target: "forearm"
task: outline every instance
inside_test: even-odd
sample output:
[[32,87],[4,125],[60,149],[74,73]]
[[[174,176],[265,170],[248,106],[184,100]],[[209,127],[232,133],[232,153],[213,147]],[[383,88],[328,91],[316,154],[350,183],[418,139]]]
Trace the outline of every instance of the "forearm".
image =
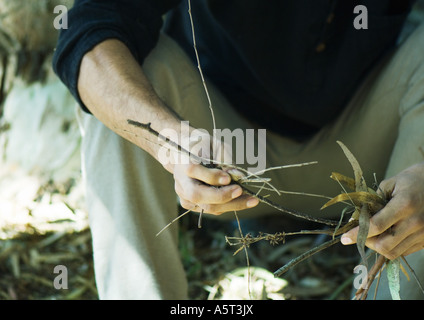
[[[174,176],[176,192],[183,207],[191,210],[214,214],[219,214],[229,211],[239,211],[258,204],[258,200],[248,195],[242,195],[242,189],[237,185],[229,185],[231,181],[229,174],[217,168],[207,168],[199,164],[164,161],[159,155],[160,146],[156,137],[143,130],[134,127],[128,124],[128,119],[143,123],[151,123],[151,127],[158,132],[164,129],[171,129],[180,135],[182,122],[158,97],[138,64],[124,44],[116,40],[108,40],[98,45],[84,56],[81,65],[78,80],[78,91],[82,101],[94,116],[116,133],[148,152],[160,162]],[[195,128],[189,128],[188,137],[178,137],[179,143],[183,145],[190,140],[191,131]],[[210,150],[211,145],[209,139],[199,139],[202,145],[204,150]]]
[[[93,115],[109,128],[124,138],[130,141],[149,153],[158,160],[158,151],[160,147],[156,139],[143,130],[138,130],[127,123],[128,118],[143,123],[151,123],[152,128],[159,132],[167,127],[180,133],[180,119],[158,97],[143,72],[141,68],[128,49],[123,43],[117,40],[111,39],[101,43],[85,55],[81,64],[78,81],[78,91],[82,100]],[[164,165],[167,170],[172,171],[170,165]]]

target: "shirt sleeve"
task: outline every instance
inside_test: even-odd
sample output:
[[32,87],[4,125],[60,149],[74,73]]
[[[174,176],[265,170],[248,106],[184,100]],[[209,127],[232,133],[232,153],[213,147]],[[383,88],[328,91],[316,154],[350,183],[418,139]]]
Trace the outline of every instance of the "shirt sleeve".
[[79,96],[77,88],[79,69],[83,56],[95,46],[105,40],[113,38],[120,40],[127,46],[137,61],[141,64],[145,58],[157,43],[162,23],[162,15],[178,4],[181,0],[76,0],[73,7],[68,13],[68,29],[62,29],[59,35],[58,41],[53,58],[53,69],[83,109],[89,112]]

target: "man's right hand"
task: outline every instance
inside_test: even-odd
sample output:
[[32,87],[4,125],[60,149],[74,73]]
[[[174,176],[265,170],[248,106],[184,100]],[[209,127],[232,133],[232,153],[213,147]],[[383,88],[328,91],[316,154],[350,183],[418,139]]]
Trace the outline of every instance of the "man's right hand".
[[[181,206],[186,209],[216,215],[231,211],[238,211],[254,207],[259,203],[258,199],[243,193],[242,189],[239,185],[231,183],[231,177],[229,172],[237,176],[244,176],[241,172],[224,165],[222,169],[216,168],[210,168],[191,160],[185,157],[186,163],[178,163],[174,165],[172,170],[175,182],[175,190],[180,199]],[[200,157],[206,158],[202,151],[211,148],[210,141],[214,141],[212,149],[212,159],[221,163],[232,163],[231,147],[214,139],[208,135],[207,137],[196,136],[195,154]],[[194,144],[189,142],[188,145],[192,146]],[[189,138],[193,142],[193,137]],[[190,151],[194,152],[192,147]]]
[[238,185],[234,184],[230,184],[231,178],[229,174],[223,170],[214,168],[208,168],[200,164],[192,164],[179,164],[174,166],[175,190],[180,199],[181,206],[186,209],[215,215],[219,215],[225,212],[232,211],[238,211],[256,206],[260,202],[256,198],[242,194],[242,188]]
[[[128,119],[145,123],[151,123],[153,128],[159,132],[165,129],[171,129],[179,133],[182,124],[180,119],[164,104],[156,94],[140,66],[123,43],[115,39],[108,39],[98,45],[85,55],[81,64],[78,83],[78,90],[81,98],[94,116],[115,132],[149,153],[161,163],[165,169],[173,173],[175,181],[175,189],[184,208],[218,215],[227,211],[240,210],[255,206],[259,201],[242,193],[240,186],[230,184],[230,175],[223,170],[207,168],[200,164],[191,163],[170,165],[163,163],[159,157],[160,144],[149,142],[152,138],[148,132],[139,131],[135,136],[127,124]],[[179,141],[183,141],[183,137],[178,137]],[[114,77],[108,77],[111,73]]]

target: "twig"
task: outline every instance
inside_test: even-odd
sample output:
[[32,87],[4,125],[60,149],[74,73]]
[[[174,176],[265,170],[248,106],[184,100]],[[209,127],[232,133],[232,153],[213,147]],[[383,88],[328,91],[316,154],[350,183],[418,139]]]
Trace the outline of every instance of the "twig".
[[376,262],[368,273],[367,282],[365,286],[366,287],[363,287],[359,288],[355,294],[354,300],[365,300],[368,294],[370,287],[379,271],[385,263],[387,259],[387,258],[382,255],[379,255]]
[[278,232],[274,234],[265,233],[261,233],[255,237],[248,235],[243,238],[237,237],[230,237],[226,236],[226,242],[231,246],[242,245],[249,246],[254,243],[265,240],[265,241],[269,241],[272,245],[278,244],[280,242],[284,243],[287,236],[304,235],[318,235],[316,234],[332,235],[333,231],[331,230],[303,230],[296,232]]
[[194,210],[195,206],[193,209],[190,209],[186,211],[180,215],[178,216],[169,223],[159,231],[156,235],[157,236],[158,236],[171,225],[176,221],[184,216],[193,210]]
[[[251,295],[251,288],[250,290],[251,282],[250,263],[250,262],[247,249],[249,247],[245,245],[244,244],[242,248],[243,248],[245,252],[247,268],[248,275],[247,284],[249,297],[252,298]],[[234,213],[238,226],[239,231],[241,238],[245,239],[244,238],[243,233],[242,231],[240,222],[236,211],[234,211]],[[235,252],[234,255],[236,254]]]
[[424,290],[423,286],[420,281],[418,277],[413,269],[409,264],[405,258],[404,256],[401,256],[402,261],[403,261],[408,268],[409,270],[412,274],[414,278],[417,283],[418,286],[423,294],[424,294]]
[[[284,207],[253,192],[237,181],[233,180],[233,183],[238,185],[242,188],[244,193],[257,198],[261,202],[266,204],[281,212],[289,214],[298,218],[304,219],[310,221],[327,225],[334,226],[338,225],[340,223],[338,221],[330,220],[311,216],[305,213],[302,213],[293,209],[289,209]],[[177,143],[173,141],[162,135],[152,128],[150,123],[145,124],[132,120],[128,119],[128,124],[132,125],[145,130],[159,138],[168,143],[175,148],[180,152],[184,153],[198,162],[202,165],[206,165],[203,163],[211,160],[200,157],[194,154],[182,147]],[[242,168],[237,167],[230,164],[223,164],[228,167],[247,172]],[[222,165],[218,163],[216,168],[223,169]],[[270,186],[277,190],[272,185]]]
[[[146,124],[129,119],[126,121],[131,125],[136,127],[147,131],[158,138],[169,144],[169,146],[180,152],[181,152],[187,155],[193,160],[203,165],[207,166],[206,164],[210,163],[218,166],[218,168],[222,169],[225,167],[238,170],[244,173],[249,174],[257,178],[257,181],[260,181],[266,184],[279,195],[280,195],[279,191],[271,184],[270,184],[268,180],[260,177],[255,174],[253,174],[243,168],[231,164],[223,163],[219,162],[212,159],[207,159],[198,156],[192,153],[188,150],[182,147],[177,143],[162,135],[151,127],[151,123]],[[123,131],[133,134],[132,132],[125,130]],[[155,143],[147,139],[150,142]],[[160,145],[164,147],[166,146]]]
[[[317,194],[307,193],[303,192],[289,191],[278,189],[278,190],[281,194],[294,195],[306,196],[320,198],[330,200],[334,199],[333,198],[328,196]],[[273,191],[272,189],[265,187],[252,184],[250,184],[258,181],[245,180],[247,181],[242,180],[243,185],[244,183],[249,184],[249,186],[256,188],[259,188],[263,190],[269,191]],[[341,201],[341,203],[343,203],[347,205],[351,205],[351,204],[345,201]]]
[[307,259],[313,255],[339,242],[340,242],[341,237],[340,236],[336,238],[335,238],[315,247],[312,249],[306,252],[294,259],[293,259],[285,265],[280,268],[276,271],[274,272],[274,276],[277,276],[276,277],[280,276],[299,263]]
[[270,200],[251,191],[244,186],[236,182],[235,183],[240,185],[245,193],[249,195],[257,198],[260,202],[264,203],[273,208],[281,212],[286,213],[293,216],[310,221],[327,225],[332,226],[337,226],[340,222],[332,220],[311,216],[305,213],[300,212],[296,210],[287,208],[280,205]]
[[188,12],[190,20],[191,26],[192,36],[193,42],[193,46],[197,62],[197,66],[202,80],[203,85],[207,98],[209,104],[209,108],[211,113],[213,125],[214,133],[216,129],[216,127],[215,117],[214,113],[211,100],[208,89],[203,73],[200,62],[200,60],[197,48],[196,40],[195,31],[192,13],[191,6],[191,0],[188,0]]
[[[256,175],[261,175],[267,172],[274,170],[285,169],[290,168],[301,167],[315,164],[319,163],[317,161],[313,161],[311,162],[310,162],[298,164],[284,165],[267,168],[258,172],[256,172]],[[254,175],[250,175],[245,178],[247,179]]]
[[205,160],[204,159],[194,154],[182,147],[177,143],[164,136],[155,130],[151,127],[151,123],[147,123],[147,124],[136,121],[129,119],[127,121],[128,124],[147,131],[151,134],[155,136],[168,144],[172,147],[176,149],[176,150],[184,153],[198,162],[201,163]]
[[376,300],[378,290],[381,278],[382,270],[384,269],[384,265],[380,270],[380,272],[378,272],[377,280],[374,292],[373,300]]
[[201,229],[202,227],[202,218],[204,210],[202,209],[199,215],[198,222],[198,228]]

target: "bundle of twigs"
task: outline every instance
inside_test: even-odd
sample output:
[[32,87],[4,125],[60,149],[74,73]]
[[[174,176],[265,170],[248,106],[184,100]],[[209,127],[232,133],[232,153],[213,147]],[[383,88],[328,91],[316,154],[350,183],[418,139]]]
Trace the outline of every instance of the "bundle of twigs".
[[[244,193],[258,198],[260,202],[264,203],[281,212],[302,219],[325,225],[332,228],[320,230],[304,230],[290,233],[280,232],[273,234],[262,234],[256,238],[249,235],[243,236],[240,229],[241,237],[226,237],[227,242],[231,245],[239,245],[240,247],[235,253],[247,248],[253,243],[264,240],[273,244],[285,241],[287,236],[312,234],[323,234],[331,236],[331,239],[313,248],[292,260],[273,273],[276,277],[280,276],[299,263],[319,252],[332,246],[340,241],[342,234],[358,226],[357,247],[362,260],[362,264],[368,268],[368,259],[365,252],[365,244],[368,234],[371,217],[385,206],[387,200],[367,185],[363,177],[362,170],[356,158],[343,143],[338,141],[339,144],[353,168],[354,178],[347,177],[339,173],[333,172],[330,177],[341,185],[352,190],[354,192],[344,192],[328,201],[321,209],[325,208],[340,202],[350,202],[353,211],[347,221],[343,220],[346,211],[342,213],[339,221],[318,218],[280,205],[259,194],[250,190],[247,186],[249,179],[242,179],[238,176],[232,176],[232,183],[237,184],[242,188]],[[200,164],[213,162],[213,160],[205,159],[193,154],[176,143],[163,136],[152,128],[150,123],[146,124],[131,120],[127,120],[129,124],[147,131],[165,143],[171,148],[188,156]],[[379,273],[386,265],[391,268],[391,261],[380,255],[373,266],[368,272],[367,280],[356,292],[354,299],[363,300],[367,298],[369,288]],[[229,164],[222,164],[215,162],[214,167],[219,168],[228,167],[243,171],[245,169]],[[255,181],[269,184],[269,181],[255,175]],[[416,279],[419,286],[421,286],[412,269],[407,263],[403,256],[402,259]],[[267,190],[276,189],[272,187]],[[395,298],[398,294],[394,293]]]

